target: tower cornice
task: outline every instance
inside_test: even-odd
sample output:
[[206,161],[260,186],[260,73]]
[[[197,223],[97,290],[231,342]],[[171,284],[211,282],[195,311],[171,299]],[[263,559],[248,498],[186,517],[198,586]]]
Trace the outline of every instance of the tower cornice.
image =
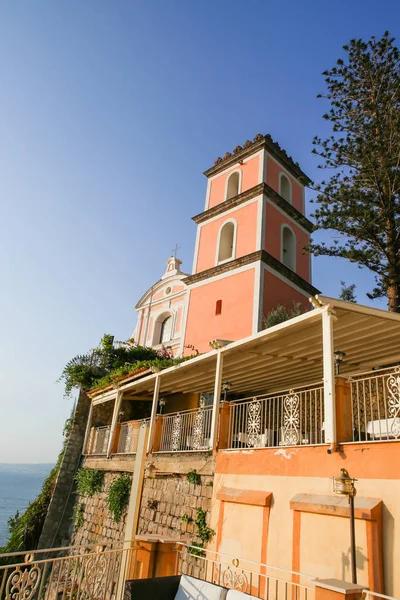
[[186,277],[183,281],[188,286],[211,278],[253,263],[260,261],[308,293],[313,296],[319,293],[318,289],[297,274],[270,254],[264,250],[260,250],[224,263]]
[[229,199],[191,218],[197,224],[202,223],[250,200],[262,194],[266,196],[275,204],[308,232],[314,231],[314,224],[292,205],[276,192],[272,187],[265,183],[261,183],[232,198]]
[[293,175],[297,179],[304,185],[309,185],[311,180],[301,169],[298,163],[295,162],[277,142],[275,142],[269,134],[265,135],[259,134],[252,141],[248,140],[242,147],[238,146],[234,149],[233,153],[227,152],[223,158],[217,158],[213,167],[210,168],[203,173],[209,178],[215,175],[263,149],[264,149]]

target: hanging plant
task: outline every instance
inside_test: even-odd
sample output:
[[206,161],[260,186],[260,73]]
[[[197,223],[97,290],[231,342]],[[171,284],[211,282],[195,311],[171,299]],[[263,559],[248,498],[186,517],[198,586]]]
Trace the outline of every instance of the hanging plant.
[[129,500],[131,485],[131,478],[127,475],[122,475],[113,481],[110,486],[107,498],[107,505],[110,512],[112,513],[114,521],[118,524],[128,504]]
[[77,484],[77,489],[78,493],[82,496],[88,497],[92,497],[96,493],[100,491],[103,484],[104,478],[104,472],[96,469],[80,468],[75,476],[75,480]]

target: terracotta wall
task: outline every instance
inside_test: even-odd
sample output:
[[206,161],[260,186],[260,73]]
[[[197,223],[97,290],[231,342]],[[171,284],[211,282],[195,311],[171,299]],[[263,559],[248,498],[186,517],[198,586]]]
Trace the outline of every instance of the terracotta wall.
[[256,200],[250,204],[203,225],[200,230],[199,247],[198,257],[195,272],[199,272],[216,266],[217,262],[217,251],[219,232],[224,223],[232,219],[236,220],[237,225],[235,255],[235,259],[246,255],[256,250],[257,228],[257,220],[258,202]]
[[296,182],[296,180],[280,167],[276,161],[269,157],[267,159],[267,182],[275,191],[279,193],[279,175],[282,171],[287,176],[290,181],[292,185],[292,204],[295,208],[301,212],[303,212],[302,199],[302,186]]
[[207,208],[211,208],[225,201],[225,192],[226,182],[230,174],[234,171],[241,171],[242,175],[241,193],[255,186],[259,183],[259,163],[260,157],[256,156],[244,162],[242,165],[237,165],[211,180],[210,189],[209,203]]
[[282,225],[288,225],[296,237],[297,250],[296,255],[296,267],[295,272],[305,280],[309,282],[310,275],[309,268],[310,262],[310,258],[309,254],[304,254],[303,249],[308,243],[308,236],[305,232],[286,217],[273,206],[267,203],[266,208],[266,216],[265,239],[264,246],[266,251],[281,262],[281,247]]
[[[350,581],[349,528],[349,519],[343,516],[304,512],[299,513],[291,508],[291,500],[298,494],[314,495],[317,499],[324,496],[333,497],[331,477],[339,473],[341,467],[346,467],[352,476],[358,478],[356,503],[382,503],[382,534],[384,592],[398,597],[400,593],[400,573],[396,566],[400,558],[400,538],[396,534],[396,521],[400,523],[400,469],[398,461],[399,442],[388,443],[344,444],[344,452],[328,455],[325,446],[237,451],[220,451],[217,456],[211,527],[217,528],[221,522],[221,503],[217,498],[218,492],[225,487],[243,490],[261,490],[272,493],[272,498],[268,526],[264,540],[260,525],[261,507],[252,506],[246,515],[247,508],[230,508],[231,517],[225,506],[221,537],[221,546],[225,552],[254,560],[261,560],[262,541],[266,543],[266,563],[296,570],[318,577],[333,577]],[[366,520],[356,518],[357,565],[359,582],[364,585],[374,587],[379,578],[378,530]],[[250,536],[247,523],[252,524]],[[225,521],[226,514],[230,520]]]
[[304,311],[310,310],[310,304],[307,296],[299,292],[295,289],[268,271],[264,269],[264,283],[263,288],[264,292],[263,299],[263,315],[265,316],[278,305],[280,304],[289,308],[293,307],[293,302],[297,303],[300,302]]
[[[237,340],[252,334],[253,299],[254,295],[255,268],[250,268],[242,272],[192,288],[190,294],[188,315],[185,339],[185,346],[192,345],[201,352],[206,352],[210,349],[208,342],[216,338],[230,340]],[[215,314],[217,300],[222,300],[222,312],[219,316]]]

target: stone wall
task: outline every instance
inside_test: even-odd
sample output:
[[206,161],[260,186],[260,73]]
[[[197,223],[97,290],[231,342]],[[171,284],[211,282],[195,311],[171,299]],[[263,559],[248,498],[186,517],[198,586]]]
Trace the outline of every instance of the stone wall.
[[80,392],[78,401],[74,417],[74,424],[68,440],[53,494],[50,503],[38,546],[40,548],[48,548],[61,546],[68,543],[72,524],[71,520],[75,498],[73,491],[75,475],[80,464],[86,428],[90,405],[90,400],[84,392]]
[[[91,497],[83,497],[78,495],[76,501],[84,506],[83,519],[83,524],[78,529],[75,525],[71,540],[71,545],[80,545],[95,544],[108,545],[123,541],[127,510],[126,508],[119,522],[115,523],[112,515],[107,508],[107,498],[109,487],[113,480],[121,475],[121,473],[112,473],[108,472],[104,474],[104,480],[101,491],[95,494]],[[131,477],[131,473],[126,474]]]
[[[149,534],[176,539],[188,544],[201,541],[196,536],[197,527],[194,522],[198,509],[204,510],[207,514],[206,520],[208,525],[211,512],[211,504],[213,475],[201,476],[201,485],[190,484],[186,475],[168,475],[161,477],[145,479],[143,487],[141,507],[137,534],[142,535]],[[181,519],[184,515],[188,516],[188,521]]]

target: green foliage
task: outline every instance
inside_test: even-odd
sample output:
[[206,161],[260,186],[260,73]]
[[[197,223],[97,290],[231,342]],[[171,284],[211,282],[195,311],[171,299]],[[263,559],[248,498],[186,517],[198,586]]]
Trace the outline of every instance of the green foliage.
[[199,543],[192,543],[191,545],[192,547],[188,550],[190,554],[201,556],[205,556],[204,550],[205,544],[209,542],[215,534],[215,531],[207,526],[206,521],[206,511],[198,508],[195,523],[197,527],[197,532],[196,534],[200,541]]
[[75,527],[78,528],[82,527],[82,526],[84,522],[84,512],[85,508],[83,503],[77,502],[74,508],[73,519]]
[[126,475],[122,475],[113,481],[111,484],[108,492],[107,501],[108,508],[112,514],[115,522],[118,523],[123,515],[124,511],[128,504],[129,500],[131,485],[131,481],[130,477]]
[[75,477],[77,488],[78,493],[82,496],[88,497],[92,497],[96,493],[100,491],[104,480],[104,472],[100,470],[93,469],[87,468],[80,468]]
[[197,473],[196,469],[192,469],[194,470],[189,471],[187,475],[187,477],[188,481],[192,484],[199,485],[201,484],[201,476]]
[[365,42],[360,39],[352,39],[344,48],[346,55],[344,59],[340,58],[334,67],[324,72],[327,93],[319,96],[329,102],[330,108],[323,118],[332,126],[332,134],[325,139],[314,137],[314,153],[322,159],[319,168],[329,169],[329,177],[316,186],[318,207],[314,213],[317,229],[334,232],[332,244],[313,241],[308,248],[313,254],[344,258],[370,270],[374,274],[376,287],[367,295],[372,298],[387,296],[389,311],[400,311],[400,64],[400,53],[389,33],[385,32],[381,39],[371,38]]
[[193,522],[193,519],[186,514],[188,513],[186,513],[181,517],[181,521],[184,522],[188,523]]
[[356,285],[354,284],[347,286],[346,285],[344,281],[341,281],[341,291],[339,295],[339,299],[349,302],[356,303],[356,299],[355,292]]
[[282,305],[279,305],[274,309],[267,314],[264,318],[264,328],[269,328],[293,318],[299,316],[302,312],[302,307],[301,303],[293,302],[292,308],[288,308]]
[[98,348],[92,350],[85,354],[76,356],[66,364],[59,379],[65,383],[65,395],[69,397],[74,389],[82,389],[86,391],[95,387],[106,385],[142,367],[163,369],[191,358],[191,356],[174,359],[170,351],[164,347],[158,350],[137,345],[132,339],[115,345],[112,336],[104,335]]

